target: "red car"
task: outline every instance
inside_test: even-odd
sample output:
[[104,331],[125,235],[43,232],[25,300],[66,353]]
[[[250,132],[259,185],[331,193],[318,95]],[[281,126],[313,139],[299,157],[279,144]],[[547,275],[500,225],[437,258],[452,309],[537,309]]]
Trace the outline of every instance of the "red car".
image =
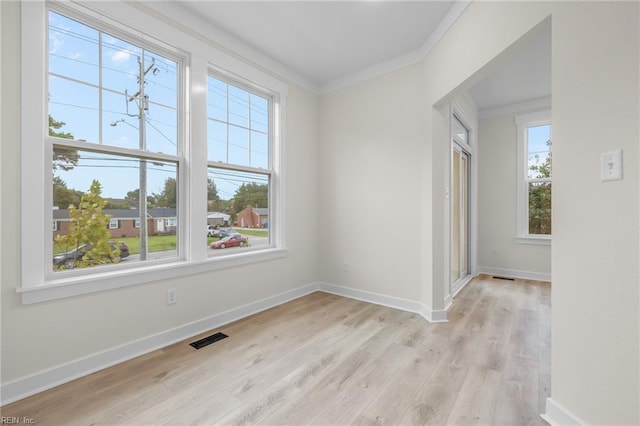
[[225,237],[218,241],[211,243],[210,247],[214,249],[223,249],[228,247],[241,246],[248,246],[248,238],[238,234]]

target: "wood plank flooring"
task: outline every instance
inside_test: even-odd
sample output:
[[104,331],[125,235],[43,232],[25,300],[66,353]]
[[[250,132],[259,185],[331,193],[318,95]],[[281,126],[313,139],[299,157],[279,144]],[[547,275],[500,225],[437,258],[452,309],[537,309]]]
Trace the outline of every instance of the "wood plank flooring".
[[[315,424],[383,425],[387,424],[454,425],[545,425],[539,417],[550,390],[550,284],[532,281],[507,281],[481,276],[476,278],[457,296],[449,314],[449,324],[431,324],[415,314],[324,293],[317,292],[225,326],[219,329],[74,381],[2,408],[2,416],[29,417],[40,425],[108,425]],[[228,334],[227,338],[198,351],[187,344],[218,331]]]

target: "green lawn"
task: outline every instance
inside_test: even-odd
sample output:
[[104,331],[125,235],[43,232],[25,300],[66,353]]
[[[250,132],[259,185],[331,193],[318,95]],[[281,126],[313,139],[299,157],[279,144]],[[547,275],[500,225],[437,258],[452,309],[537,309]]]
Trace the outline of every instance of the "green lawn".
[[268,237],[268,230],[262,229],[251,229],[237,228],[233,228],[239,233],[245,235],[263,237]]
[[[167,235],[165,236],[151,236],[147,238],[148,246],[148,252],[155,252],[172,250],[176,249],[176,235]],[[113,239],[117,242],[124,241],[129,248],[130,254],[137,254],[141,251],[139,250],[140,242],[137,237],[126,237],[122,238]]]
[[[176,249],[176,235],[167,235],[165,236],[152,236],[148,237],[148,252],[155,252],[172,250]],[[130,254],[138,254],[140,251],[139,247],[140,247],[139,239],[136,237],[124,237],[120,238],[113,238],[116,243],[121,241],[125,242],[129,248]],[[53,248],[53,254],[56,254],[72,250],[74,248],[66,248],[54,243]]]

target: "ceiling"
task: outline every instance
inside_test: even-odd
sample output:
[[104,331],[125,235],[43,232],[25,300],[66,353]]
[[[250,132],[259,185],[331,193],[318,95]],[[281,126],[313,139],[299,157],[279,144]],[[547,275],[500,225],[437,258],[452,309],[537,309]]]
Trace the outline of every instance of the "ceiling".
[[274,60],[319,88],[330,86],[364,70],[420,50],[433,37],[440,36],[442,24],[448,14],[460,13],[468,2],[460,3],[454,8],[455,1],[187,1],[178,2],[181,7],[207,21],[244,44]]
[[[316,93],[325,93],[421,61],[469,4],[469,0],[451,1],[381,1],[214,1],[182,0],[175,3],[186,14],[216,33],[241,54],[272,69],[281,73]],[[490,74],[469,91],[480,109],[550,95],[550,25],[548,32],[540,31],[526,43],[521,43],[517,51],[505,56],[493,66]]]
[[484,79],[468,90],[480,112],[529,101],[542,100],[551,97],[551,22],[548,18],[524,36],[512,46],[492,61]]

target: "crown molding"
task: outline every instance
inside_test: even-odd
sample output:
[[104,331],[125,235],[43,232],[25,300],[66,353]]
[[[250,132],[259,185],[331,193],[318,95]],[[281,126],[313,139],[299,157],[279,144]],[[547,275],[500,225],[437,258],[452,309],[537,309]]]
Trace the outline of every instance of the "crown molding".
[[143,2],[131,2],[132,5],[153,14],[195,37],[207,42],[231,55],[257,66],[262,70],[275,76],[293,83],[310,92],[316,94],[320,92],[319,86],[303,76],[291,70],[278,61],[274,59],[234,37],[210,23],[203,18],[179,6],[179,2],[159,1],[145,1]]
[[316,95],[327,94],[383,75],[421,62],[442,38],[469,6],[473,0],[456,0],[434,31],[420,48],[398,56],[392,59],[375,64],[352,74],[320,84],[315,83],[272,58],[232,36],[198,16],[172,2],[159,1],[131,2],[135,6],[161,16],[166,21],[190,33],[206,39],[217,47],[254,64],[266,71],[274,74]]
[[318,94],[326,94],[358,84],[363,82],[418,63],[425,59],[425,58],[455,23],[468,7],[473,0],[456,0],[447,13],[429,37],[420,48],[406,53],[386,61],[381,62],[349,75],[325,83],[320,86],[320,90]]
[[502,115],[521,113],[527,111],[538,109],[550,109],[552,104],[552,100],[551,96],[544,96],[546,97],[537,98],[515,103],[480,109],[478,114],[478,118],[485,118]]

